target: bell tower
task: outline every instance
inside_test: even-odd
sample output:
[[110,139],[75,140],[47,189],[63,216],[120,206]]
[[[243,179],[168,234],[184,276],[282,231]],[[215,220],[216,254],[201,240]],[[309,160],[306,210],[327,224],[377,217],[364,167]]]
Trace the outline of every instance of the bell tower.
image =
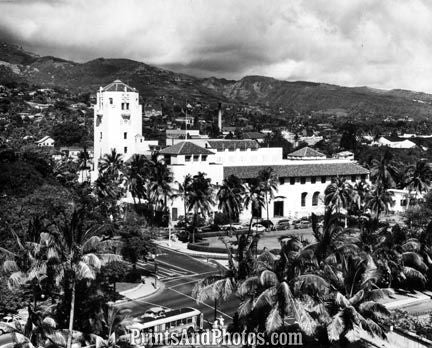
[[94,107],[94,158],[95,170],[97,170],[97,162],[106,154],[111,153],[112,149],[116,149],[117,153],[121,154],[125,160],[132,156],[135,150],[135,136],[142,136],[142,105],[139,104],[139,95],[135,88],[131,87],[119,80],[115,80],[114,82],[100,89],[97,94],[97,101]]

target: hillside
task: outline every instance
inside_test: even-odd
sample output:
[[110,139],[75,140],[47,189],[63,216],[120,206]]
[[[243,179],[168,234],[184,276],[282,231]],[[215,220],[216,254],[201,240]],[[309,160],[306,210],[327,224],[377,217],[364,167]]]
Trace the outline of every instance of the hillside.
[[53,57],[41,57],[25,51],[16,45],[0,43],[0,82],[14,81],[45,86],[57,86],[75,91],[94,92],[100,87],[118,78],[137,88],[142,96],[147,99],[153,99],[161,97],[170,98],[182,103],[187,100],[199,100],[205,103],[214,103],[218,101],[229,103],[248,105],[253,108],[270,112],[292,109],[302,113],[319,112],[330,115],[337,109],[339,113],[351,115],[367,115],[371,117],[383,117],[392,116],[396,118],[405,117],[422,118],[432,116],[432,95],[423,93],[401,90],[382,90],[365,87],[348,88],[329,84],[299,81],[291,82],[260,76],[247,76],[238,81],[228,80],[214,77],[201,79],[195,77],[166,70],[128,59],[111,59],[99,58],[82,64]]

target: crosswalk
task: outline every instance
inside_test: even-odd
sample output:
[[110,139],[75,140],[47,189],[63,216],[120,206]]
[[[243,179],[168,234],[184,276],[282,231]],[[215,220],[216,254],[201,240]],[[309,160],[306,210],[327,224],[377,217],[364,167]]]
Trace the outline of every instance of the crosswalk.
[[160,280],[166,280],[180,277],[185,276],[190,276],[198,274],[196,273],[181,267],[177,266],[158,260],[156,262],[157,266],[156,268],[153,262],[149,262],[137,261],[137,267],[154,273],[157,267],[157,274]]

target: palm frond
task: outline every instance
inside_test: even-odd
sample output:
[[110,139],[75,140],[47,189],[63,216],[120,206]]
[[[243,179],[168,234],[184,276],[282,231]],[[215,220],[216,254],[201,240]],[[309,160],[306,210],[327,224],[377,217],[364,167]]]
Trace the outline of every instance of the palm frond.
[[276,306],[271,309],[271,310],[266,319],[265,325],[266,329],[266,332],[269,333],[276,331],[283,325],[283,321],[279,311],[279,308]]

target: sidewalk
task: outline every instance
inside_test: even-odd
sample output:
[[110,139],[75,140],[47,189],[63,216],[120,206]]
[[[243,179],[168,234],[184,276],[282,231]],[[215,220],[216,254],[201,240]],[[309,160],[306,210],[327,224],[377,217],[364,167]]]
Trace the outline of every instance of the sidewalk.
[[417,291],[413,292],[415,293],[401,294],[397,294],[393,295],[393,298],[385,298],[378,302],[382,303],[388,310],[399,308],[416,303],[420,303],[427,300],[429,300],[432,298],[430,296],[421,292]]
[[157,284],[155,284],[155,277],[145,277],[145,282],[137,284],[137,286],[131,289],[126,290],[118,293],[126,299],[116,301],[116,305],[117,304],[123,303],[128,301],[142,298],[147,297],[156,293],[163,290],[165,286],[163,282],[157,279]]

